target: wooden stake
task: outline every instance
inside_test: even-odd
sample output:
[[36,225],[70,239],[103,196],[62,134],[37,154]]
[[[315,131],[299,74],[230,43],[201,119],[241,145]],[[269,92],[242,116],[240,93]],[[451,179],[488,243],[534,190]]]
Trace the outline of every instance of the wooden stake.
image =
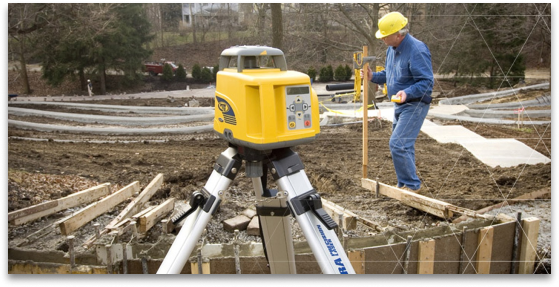
[[[369,65],[368,63],[364,63],[362,68],[364,72],[363,83],[363,163],[362,178],[367,178],[368,158],[368,88],[369,84],[368,77],[368,69]],[[362,57],[365,58],[368,54],[368,46],[363,46],[363,50]]]
[[492,226],[481,228],[478,235],[478,248],[476,256],[477,265],[476,266],[477,274],[490,274],[493,239],[494,229]]
[[538,234],[539,234],[540,219],[533,217],[522,220],[522,238],[520,250],[519,267],[519,274],[532,274],[534,271],[534,264],[536,259],[537,243]]
[[431,239],[427,241],[419,241],[418,264],[417,274],[433,274],[434,270],[435,243],[435,240]]

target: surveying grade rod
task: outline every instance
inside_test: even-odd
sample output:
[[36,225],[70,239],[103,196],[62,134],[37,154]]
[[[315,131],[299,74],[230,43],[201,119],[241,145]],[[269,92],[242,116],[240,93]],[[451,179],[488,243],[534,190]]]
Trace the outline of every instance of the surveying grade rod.
[[[200,238],[205,228],[219,204],[221,200],[220,193],[228,188],[233,179],[231,179],[214,169],[208,181],[203,188],[208,191],[210,195],[215,197],[215,201],[211,202],[211,207],[206,211],[199,212],[191,232],[185,228],[180,231],[169,250],[156,274],[180,274],[183,268],[190,256],[196,244]],[[234,157],[237,153],[236,149],[230,147],[220,155],[232,161]]]
[[334,84],[326,85],[326,90],[328,91],[345,90],[354,90],[355,85],[353,84],[355,83],[348,84],[350,83],[347,83],[343,84]]

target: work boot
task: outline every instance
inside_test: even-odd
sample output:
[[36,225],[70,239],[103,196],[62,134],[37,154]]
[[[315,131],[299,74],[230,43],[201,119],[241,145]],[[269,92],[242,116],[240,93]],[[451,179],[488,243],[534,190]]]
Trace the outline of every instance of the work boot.
[[421,190],[421,188],[414,190],[404,185],[405,186],[401,187],[401,189],[415,193],[418,193],[419,195],[419,191]]

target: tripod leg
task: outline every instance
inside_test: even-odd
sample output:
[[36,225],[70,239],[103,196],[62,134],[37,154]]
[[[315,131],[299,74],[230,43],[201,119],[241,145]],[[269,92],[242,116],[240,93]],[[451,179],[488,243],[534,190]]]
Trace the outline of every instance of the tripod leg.
[[267,174],[262,172],[263,168],[261,162],[253,163],[246,162],[247,176],[252,178],[254,189],[256,194],[257,202],[256,208],[261,228],[262,238],[270,268],[271,274],[296,274],[295,262],[290,215],[285,196],[275,190],[267,190],[265,185]]
[[297,154],[289,149],[281,149],[273,152],[275,159],[271,161],[271,170],[274,177],[281,190],[287,193],[287,199],[294,216],[299,224],[316,259],[324,274],[356,274],[337,237],[336,233],[332,228],[336,227],[335,223],[324,211],[321,207],[320,195],[314,190],[304,171],[302,162]]
[[199,211],[190,216],[198,214],[191,229],[186,228],[181,230],[174,241],[157,272],[159,274],[180,274],[183,268],[210,219],[220,203],[222,192],[226,190],[235,177],[242,163],[235,148],[230,147],[220,155],[211,175],[203,189],[203,194],[205,198],[204,202],[201,206]]

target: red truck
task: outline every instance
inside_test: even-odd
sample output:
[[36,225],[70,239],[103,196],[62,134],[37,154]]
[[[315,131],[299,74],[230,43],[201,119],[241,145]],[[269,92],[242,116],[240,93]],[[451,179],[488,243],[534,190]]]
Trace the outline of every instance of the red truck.
[[175,73],[178,67],[174,62],[168,61],[164,61],[160,62],[146,62],[145,65],[145,70],[151,75],[156,76],[163,73],[163,68],[165,64],[169,64],[173,70],[173,74]]

